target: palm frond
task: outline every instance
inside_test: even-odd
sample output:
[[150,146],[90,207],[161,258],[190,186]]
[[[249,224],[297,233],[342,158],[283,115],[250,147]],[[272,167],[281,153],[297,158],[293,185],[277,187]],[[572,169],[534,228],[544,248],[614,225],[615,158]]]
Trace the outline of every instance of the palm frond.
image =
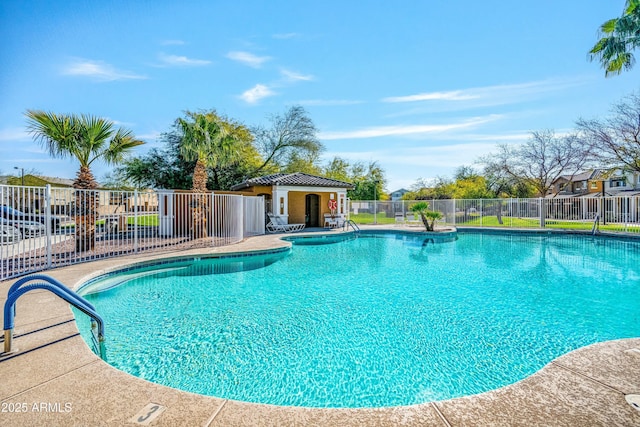
[[136,147],[144,144],[144,141],[136,139],[131,131],[119,128],[111,139],[107,148],[103,152],[101,158],[108,164],[116,164],[122,162],[129,153]]
[[77,140],[76,135],[77,130],[74,123],[69,116],[61,115],[57,115],[51,112],[46,112],[39,110],[28,110],[25,114],[27,117],[27,132],[32,135],[34,139],[44,147],[53,158],[64,158],[70,155],[70,151],[75,145]]
[[614,18],[607,21],[603,24],[602,25],[600,29],[603,34],[609,34],[613,32],[616,28],[616,24],[617,24],[619,20],[618,18]]
[[640,47],[640,0],[627,0],[623,14],[621,17],[608,20],[600,26],[600,33],[603,37],[596,42],[589,52],[591,60],[598,59],[604,69],[606,77],[619,74],[624,70],[630,70],[636,61],[632,53],[633,50]]

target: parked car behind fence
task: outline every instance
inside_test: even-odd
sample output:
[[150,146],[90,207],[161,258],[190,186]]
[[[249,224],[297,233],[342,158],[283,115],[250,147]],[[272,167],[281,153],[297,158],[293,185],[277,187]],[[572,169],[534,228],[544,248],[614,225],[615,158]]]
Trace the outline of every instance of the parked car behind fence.
[[5,226],[10,226],[14,227],[19,230],[19,232],[23,238],[30,237],[35,237],[45,235],[46,231],[45,225],[39,222],[34,221],[20,220],[14,220],[10,219],[0,218],[0,225]]
[[[42,224],[46,224],[47,219],[46,215],[42,214],[32,213],[26,213],[8,206],[0,206],[0,215],[1,217],[11,221],[28,221],[37,222]],[[55,232],[59,229],[61,221],[60,217],[51,214],[51,222],[52,232]]]
[[21,239],[21,234],[18,228],[14,226],[10,225],[6,225],[2,224],[0,227],[0,244],[13,244],[18,243]]

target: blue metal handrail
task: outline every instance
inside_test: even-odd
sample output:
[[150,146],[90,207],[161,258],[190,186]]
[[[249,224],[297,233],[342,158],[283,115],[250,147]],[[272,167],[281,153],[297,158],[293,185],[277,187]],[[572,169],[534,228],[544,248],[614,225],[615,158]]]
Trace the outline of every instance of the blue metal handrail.
[[[10,288],[8,292],[8,296],[14,292],[23,285],[29,282],[37,280],[42,280],[52,285],[58,287],[62,291],[66,293],[71,297],[78,300],[79,303],[84,304],[92,310],[96,311],[95,307],[85,299],[80,296],[76,293],[71,290],[66,286],[57,280],[49,276],[44,275],[40,274],[35,274],[20,279],[15,282]],[[13,315],[15,317],[15,305]]]
[[[10,287],[4,307],[4,353],[12,353],[12,348],[13,335],[15,312],[15,304],[19,297],[32,290],[39,289],[48,290],[72,305],[91,318],[92,325],[92,329],[97,328],[98,332],[97,341],[97,351],[101,358],[105,359],[105,344],[104,321],[96,311],[93,305],[76,293],[68,288],[58,281],[48,276],[42,275],[32,275],[19,280]],[[42,280],[49,283],[39,283],[25,284],[34,280]]]

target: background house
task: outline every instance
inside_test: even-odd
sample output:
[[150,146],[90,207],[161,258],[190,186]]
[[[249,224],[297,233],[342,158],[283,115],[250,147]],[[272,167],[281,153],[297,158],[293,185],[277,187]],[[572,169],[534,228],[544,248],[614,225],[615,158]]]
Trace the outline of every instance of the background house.
[[630,196],[640,194],[640,173],[634,171],[630,171],[620,168],[612,171],[602,172],[597,176],[592,179],[590,187],[593,191],[601,193],[602,191],[602,187],[604,184],[604,191],[606,196],[616,196],[621,195]]
[[391,201],[394,201],[401,200],[402,196],[407,193],[409,192],[409,190],[402,188],[401,188],[390,193],[390,197]]
[[567,196],[571,196],[573,197],[585,195],[592,192],[591,184],[602,172],[598,169],[591,169],[586,171],[577,173],[573,175],[562,175],[553,182],[548,194],[547,197]]

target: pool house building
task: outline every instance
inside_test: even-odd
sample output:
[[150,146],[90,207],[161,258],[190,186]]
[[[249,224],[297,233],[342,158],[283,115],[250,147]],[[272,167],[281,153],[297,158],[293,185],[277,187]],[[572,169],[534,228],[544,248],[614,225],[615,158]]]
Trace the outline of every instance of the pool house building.
[[348,212],[347,197],[347,190],[355,187],[351,183],[304,173],[298,172],[294,173],[280,173],[249,179],[232,187],[231,189],[244,195],[265,197],[265,210],[278,218],[285,224],[303,223],[307,227],[320,227],[324,225],[325,215],[333,215],[340,218],[345,218]]

